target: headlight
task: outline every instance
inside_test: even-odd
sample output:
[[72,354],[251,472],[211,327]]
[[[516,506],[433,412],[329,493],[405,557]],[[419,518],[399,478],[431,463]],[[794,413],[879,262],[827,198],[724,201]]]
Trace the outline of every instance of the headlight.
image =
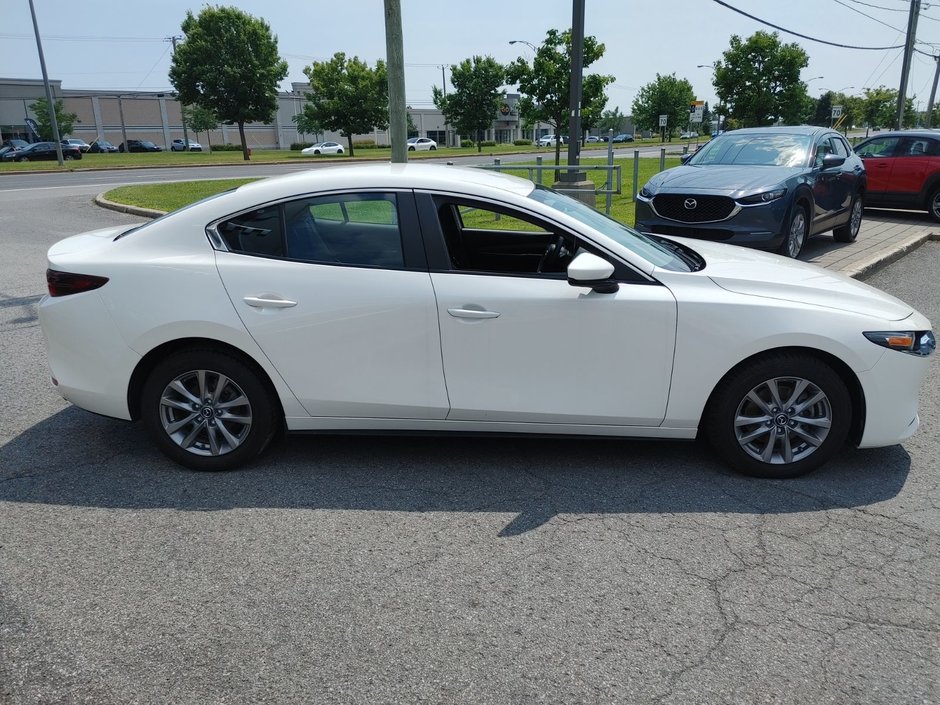
[[646,199],[652,199],[653,195],[652,191],[645,185],[640,191],[638,195]]
[[864,332],[864,336],[873,343],[890,349],[921,356],[927,356],[933,353],[936,348],[935,335],[930,331],[874,331],[872,332]]
[[766,191],[743,198],[737,199],[737,202],[743,205],[755,205],[772,202],[781,198],[786,194],[786,188],[774,189],[776,190]]

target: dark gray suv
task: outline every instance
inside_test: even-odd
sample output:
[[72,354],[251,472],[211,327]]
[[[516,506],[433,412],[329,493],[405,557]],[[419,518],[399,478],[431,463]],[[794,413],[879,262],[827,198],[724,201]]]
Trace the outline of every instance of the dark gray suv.
[[831,230],[836,241],[851,242],[856,238],[861,223],[866,185],[864,164],[841,134],[827,128],[802,126],[741,129],[727,132],[711,140],[680,166],[655,174],[639,192],[636,204],[636,226],[639,231],[719,241],[771,250],[790,257],[797,257],[808,237]]

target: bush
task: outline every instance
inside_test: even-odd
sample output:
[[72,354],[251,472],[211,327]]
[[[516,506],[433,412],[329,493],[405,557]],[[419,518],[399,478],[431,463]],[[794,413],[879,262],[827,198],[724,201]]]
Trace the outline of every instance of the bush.
[[492,140],[485,140],[480,142],[480,146],[483,147],[493,147],[497,146],[497,142]]
[[292,143],[290,146],[290,150],[295,151],[299,151],[308,147],[312,146],[316,143],[304,142],[297,143]]
[[357,141],[353,143],[353,148],[357,150],[362,149],[375,149],[388,148],[388,145],[382,145],[376,144],[374,140],[365,140],[361,141]]
[[469,139],[462,139],[461,142],[461,147],[464,148],[472,147],[476,146],[474,141]]
[[527,139],[516,139],[513,144],[516,146],[531,146],[532,142],[531,140]]
[[212,151],[236,151],[238,152],[243,151],[241,145],[230,144],[226,143],[227,144],[215,145],[212,146]]

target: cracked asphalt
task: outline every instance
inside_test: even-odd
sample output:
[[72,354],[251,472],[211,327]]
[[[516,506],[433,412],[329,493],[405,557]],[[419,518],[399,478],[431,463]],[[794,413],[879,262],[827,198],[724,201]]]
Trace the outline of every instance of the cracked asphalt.
[[[940,702],[940,476],[938,442],[940,374],[935,360],[921,399],[921,431],[902,446],[867,451],[849,450],[813,476],[791,481],[760,481],[729,474],[698,444],[587,440],[289,436],[249,470],[217,475],[189,473],[161,458],[139,427],[87,414],[64,403],[50,387],[35,307],[44,290],[45,249],[65,234],[136,219],[93,207],[87,192],[65,190],[0,193],[0,642],[0,705],[63,705],[275,703],[702,703],[923,704]],[[940,322],[940,244],[929,243],[869,279]]]

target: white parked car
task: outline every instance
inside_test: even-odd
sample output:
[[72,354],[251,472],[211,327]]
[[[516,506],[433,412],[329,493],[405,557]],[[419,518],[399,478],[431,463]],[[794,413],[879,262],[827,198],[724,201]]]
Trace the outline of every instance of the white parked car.
[[814,470],[848,443],[864,448],[897,444],[918,429],[918,393],[936,345],[929,321],[907,304],[860,282],[818,267],[740,247],[639,233],[568,197],[509,175],[448,166],[387,164],[315,170],[251,183],[139,226],[112,227],[64,239],[48,250],[48,289],[38,308],[54,385],[66,400],[98,414],[143,422],[164,454],[193,469],[218,470],[240,466],[259,455],[280,430],[531,433],[686,439],[704,436],[733,469],[761,477],[788,477]]
[[[538,139],[537,144],[538,146],[543,147],[555,146],[558,139],[555,135],[546,135]],[[566,144],[566,138],[562,136],[561,140],[561,144]]]
[[[170,145],[171,151],[186,151],[187,141],[181,138],[173,139]],[[190,139],[188,142],[189,151],[198,152],[204,151],[201,144]]]
[[309,156],[311,155],[332,154],[344,154],[344,149],[342,145],[336,142],[326,141],[308,147],[301,150],[301,154]]
[[428,150],[433,151],[437,149],[437,142],[427,137],[412,137],[407,140],[408,147],[408,151],[426,151]]
[[698,137],[698,133],[694,131],[690,131],[688,132],[684,132],[680,134],[680,139],[693,139]]

